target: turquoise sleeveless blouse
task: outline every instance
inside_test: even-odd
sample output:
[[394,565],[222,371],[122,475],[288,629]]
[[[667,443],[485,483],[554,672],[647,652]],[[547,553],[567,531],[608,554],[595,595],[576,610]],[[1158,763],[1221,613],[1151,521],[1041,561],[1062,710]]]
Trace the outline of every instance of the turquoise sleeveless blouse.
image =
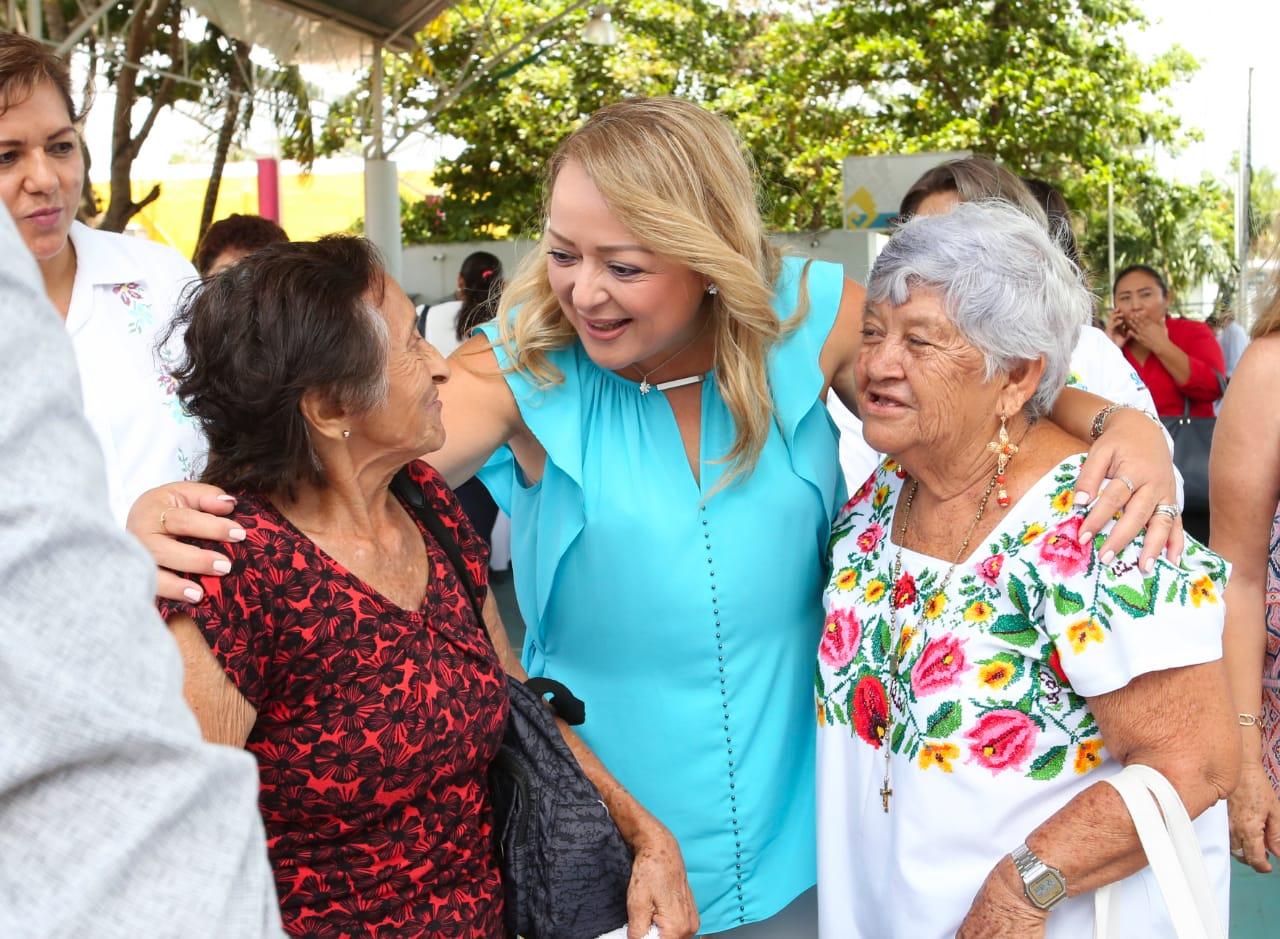
[[[830,521],[844,499],[835,428],[822,401],[819,353],[835,319],[844,283],[840,266],[811,261],[807,273],[809,312],[800,325],[773,349],[767,366],[777,417],[752,475],[711,495],[726,466],[718,461],[731,447],[735,427],[711,373],[701,386],[701,485],[695,483],[671,408],[661,391],[642,396],[637,385],[595,365],[577,341],[550,356],[565,381],[541,390],[519,373],[505,374],[525,423],[548,453],[542,480],[528,486],[507,447],[498,451],[478,474],[512,520],[512,561],[518,602],[528,628],[522,658],[529,673],[561,680],[587,704],[581,734],[608,768],[678,838],[706,933],[769,918],[816,881],[812,672],[823,615],[822,598]],[[795,312],[805,260],[785,259],[773,305],[782,320]],[[502,367],[511,364],[501,345],[494,346]],[[480,327],[496,343],[497,324]]]

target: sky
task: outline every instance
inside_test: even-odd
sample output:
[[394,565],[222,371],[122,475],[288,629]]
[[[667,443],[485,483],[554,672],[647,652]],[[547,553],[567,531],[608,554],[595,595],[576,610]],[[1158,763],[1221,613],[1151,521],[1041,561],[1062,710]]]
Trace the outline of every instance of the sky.
[[[1177,43],[1193,54],[1202,65],[1191,81],[1174,88],[1169,95],[1185,126],[1203,130],[1204,139],[1176,153],[1157,153],[1160,169],[1185,181],[1196,181],[1204,171],[1227,179],[1232,155],[1242,147],[1247,66],[1254,65],[1253,164],[1280,171],[1280,124],[1273,103],[1280,88],[1280,0],[1216,0],[1210,6],[1202,0],[1138,0],[1152,22],[1146,31],[1134,30],[1130,38],[1136,52],[1148,59]],[[139,178],[147,178],[167,164],[176,150],[188,160],[199,159],[212,149],[207,133],[192,121],[179,115],[163,116],[134,169]],[[111,90],[102,88],[88,122],[87,137],[96,158],[92,174],[95,180],[109,176]],[[419,138],[396,153],[401,164],[428,165],[442,152],[440,143]],[[273,148],[272,133],[264,119],[255,122],[253,148],[265,157]],[[338,82],[328,84],[336,95]]]
[[1147,59],[1177,43],[1199,59],[1200,69],[1190,82],[1174,88],[1169,95],[1184,124],[1204,131],[1204,140],[1189,146],[1181,154],[1158,154],[1160,167],[1183,181],[1195,181],[1204,170],[1222,178],[1228,176],[1232,154],[1242,148],[1246,103],[1247,69],[1253,65],[1253,112],[1252,159],[1254,167],[1266,166],[1280,173],[1280,118],[1274,105],[1280,88],[1280,3],[1275,0],[1194,0],[1140,0],[1140,5],[1153,22],[1147,30],[1132,37],[1133,49]]

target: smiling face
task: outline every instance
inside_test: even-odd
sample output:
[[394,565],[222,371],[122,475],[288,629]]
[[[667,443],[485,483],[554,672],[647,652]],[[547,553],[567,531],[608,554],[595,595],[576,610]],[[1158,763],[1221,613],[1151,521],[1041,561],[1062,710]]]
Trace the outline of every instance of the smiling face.
[[[408,459],[440,449],[446,441],[438,386],[449,379],[449,367],[439,352],[422,338],[416,328],[416,309],[401,287],[388,277],[378,313],[386,322],[389,341],[386,370],[388,391],[385,403],[368,413],[355,417],[351,422],[354,445],[368,447],[379,452],[390,452]],[[369,302],[376,302],[376,296],[371,296]]]
[[[549,205],[547,237],[547,272],[552,291],[591,359],[602,368],[619,371],[635,364],[641,373],[662,364],[664,360],[698,337],[706,315],[702,310],[708,284],[706,279],[679,260],[658,255],[643,245],[616,217],[595,185],[578,164],[569,160],[557,174]],[[703,336],[708,350],[712,341],[708,331]]]
[[50,261],[67,248],[69,228],[74,219],[81,195],[84,177],[84,166],[77,134],[63,98],[51,83],[39,83],[25,100],[13,104],[0,115],[0,194],[28,248],[39,262]]
[[885,302],[873,304],[866,311],[855,373],[864,439],[873,449],[892,455],[909,467],[922,456],[936,465],[971,450],[974,440],[988,441],[993,416],[1012,403],[1003,401],[1001,375],[986,382],[983,354],[966,340],[946,315],[937,293],[918,289],[898,308]]

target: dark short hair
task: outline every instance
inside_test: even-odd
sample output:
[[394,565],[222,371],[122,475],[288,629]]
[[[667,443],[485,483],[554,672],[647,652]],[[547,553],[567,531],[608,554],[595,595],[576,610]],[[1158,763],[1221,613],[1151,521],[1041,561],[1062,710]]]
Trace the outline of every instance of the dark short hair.
[[78,123],[88,111],[88,103],[78,113],[73,102],[70,74],[66,60],[54,53],[52,49],[35,39],[10,31],[0,31],[0,114],[27,99],[41,82],[49,81],[63,100],[72,123]]
[[1050,233],[1077,267],[1083,267],[1078,246],[1071,223],[1071,211],[1065,199],[1058,189],[1046,181],[1034,177],[1022,176],[1021,180],[1046,214]]
[[963,203],[999,199],[1011,203],[1038,221],[1044,221],[1037,213],[1042,211],[1021,179],[996,161],[980,156],[971,156],[945,162],[929,169],[914,182],[900,202],[899,218],[903,220],[917,213],[921,203],[930,195],[941,192],[955,192]]
[[294,498],[298,483],[324,485],[324,473],[311,444],[308,428],[299,406],[305,392],[318,391],[359,413],[377,406],[386,397],[387,334],[382,316],[370,307],[369,294],[380,304],[385,284],[383,267],[375,249],[366,239],[342,235],[306,242],[272,244],[188,290],[161,344],[181,330],[186,354],[174,373],[179,400],[200,425],[210,445],[202,480],[227,489],[244,489]]
[[202,275],[208,273],[214,261],[227,250],[240,250],[251,252],[270,245],[289,241],[288,236],[276,222],[258,215],[233,214],[210,225],[201,238],[194,260],[196,268]]
[[1118,272],[1113,283],[1113,292],[1124,277],[1135,272],[1146,273],[1158,283],[1163,297],[1168,295],[1167,283],[1162,273],[1147,264],[1138,263],[1128,265]]
[[456,318],[455,334],[459,342],[464,341],[475,327],[494,318],[503,287],[503,272],[501,262],[492,252],[476,251],[467,256],[462,263],[459,275],[462,281],[462,305]]

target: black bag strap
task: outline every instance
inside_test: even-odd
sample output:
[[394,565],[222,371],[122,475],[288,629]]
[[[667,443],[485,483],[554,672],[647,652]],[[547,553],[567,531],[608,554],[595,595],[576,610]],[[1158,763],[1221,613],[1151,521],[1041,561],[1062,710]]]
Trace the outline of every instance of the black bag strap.
[[[484,626],[483,604],[478,587],[472,580],[458,544],[452,533],[428,503],[420,487],[414,482],[407,469],[402,469],[392,478],[391,489],[423,524],[445,554],[470,601],[479,625]],[[527,678],[524,685],[541,697],[551,694],[550,704],[558,716],[572,727],[585,722],[585,705],[563,684],[553,679],[542,677]]]
[[393,478],[391,485],[392,492],[402,499],[412,512],[423,524],[444,552],[470,601],[479,625],[484,626],[483,605],[477,586],[472,582],[458,543],[436,512],[431,509],[421,488],[414,482],[407,469],[401,469]]

